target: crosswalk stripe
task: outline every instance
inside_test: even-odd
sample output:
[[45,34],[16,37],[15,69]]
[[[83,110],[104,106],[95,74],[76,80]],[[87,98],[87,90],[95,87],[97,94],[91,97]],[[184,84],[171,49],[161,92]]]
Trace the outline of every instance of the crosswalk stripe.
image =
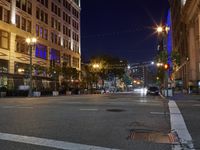
[[31,144],[35,145],[48,147],[52,148],[56,148],[66,150],[117,150],[119,149],[106,148],[104,147],[94,146],[82,144],[73,143],[69,142],[54,140],[50,139],[40,138],[28,136],[18,135],[16,134],[0,133],[0,140],[5,140],[15,142],[23,143],[27,144]]
[[[170,100],[168,104],[169,105],[170,115],[171,129],[175,131],[176,131],[182,145],[187,145],[191,150],[195,150],[194,147],[193,143],[192,142],[192,138],[188,130],[183,117],[175,101]],[[180,146],[178,145],[176,146],[175,146],[173,150],[179,150],[180,148]]]

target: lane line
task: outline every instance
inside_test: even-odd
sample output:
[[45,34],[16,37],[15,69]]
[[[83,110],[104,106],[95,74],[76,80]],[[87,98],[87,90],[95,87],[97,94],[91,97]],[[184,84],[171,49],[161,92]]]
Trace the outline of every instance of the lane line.
[[150,112],[150,114],[157,115],[169,115],[169,113],[161,112]]
[[200,107],[200,104],[195,104],[191,106],[197,107]]
[[80,109],[80,111],[98,111],[98,109]]
[[180,139],[180,141],[181,145],[175,145],[174,144],[173,150],[178,150],[182,149],[181,146],[185,146],[191,150],[195,150],[194,147],[193,143],[192,142],[192,138],[188,130],[183,117],[175,101],[171,100],[170,100],[168,104],[169,105],[170,115],[171,129],[177,132],[178,136]]
[[31,144],[35,145],[48,147],[52,148],[56,148],[66,150],[118,150],[120,149],[115,149],[102,147],[89,145],[73,143],[69,142],[55,140],[42,138],[33,137],[29,136],[25,136],[13,134],[4,133],[0,133],[0,138],[1,140],[5,140],[15,142],[23,143],[27,144]]
[[6,109],[32,109],[34,107],[26,106],[1,106],[1,108]]

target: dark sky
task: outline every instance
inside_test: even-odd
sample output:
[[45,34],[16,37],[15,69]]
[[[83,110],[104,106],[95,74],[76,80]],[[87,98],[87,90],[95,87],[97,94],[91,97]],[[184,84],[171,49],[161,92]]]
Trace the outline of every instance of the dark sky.
[[154,27],[162,22],[162,20],[166,18],[167,14],[168,7],[168,0],[82,0],[81,3],[81,43],[82,57],[83,61],[87,61],[91,56],[95,56],[101,54],[107,54],[119,57],[120,58],[128,60],[130,63],[137,62],[148,61],[152,60],[155,55],[156,51],[157,36],[154,32]]

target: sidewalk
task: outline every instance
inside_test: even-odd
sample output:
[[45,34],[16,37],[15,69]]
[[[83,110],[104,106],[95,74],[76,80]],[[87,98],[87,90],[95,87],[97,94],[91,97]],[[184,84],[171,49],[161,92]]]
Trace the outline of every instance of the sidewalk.
[[196,100],[200,101],[200,94],[188,94],[179,93],[175,94],[171,97],[169,98],[176,101],[177,100]]

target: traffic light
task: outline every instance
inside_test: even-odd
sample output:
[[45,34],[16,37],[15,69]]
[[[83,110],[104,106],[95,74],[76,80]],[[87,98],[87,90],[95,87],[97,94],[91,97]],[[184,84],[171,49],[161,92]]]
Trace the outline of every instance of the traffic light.
[[170,66],[169,64],[165,64],[164,67],[165,70],[167,70],[171,67]]

